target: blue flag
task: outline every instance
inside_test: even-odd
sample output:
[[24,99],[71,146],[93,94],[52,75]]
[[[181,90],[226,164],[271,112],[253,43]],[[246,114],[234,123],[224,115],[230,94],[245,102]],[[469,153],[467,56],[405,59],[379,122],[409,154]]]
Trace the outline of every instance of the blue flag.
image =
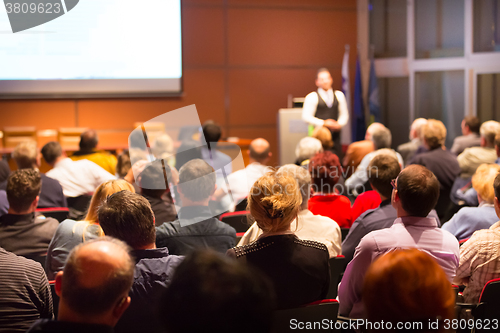
[[352,128],[352,142],[363,140],[365,136],[366,129],[366,125],[365,121],[363,100],[362,93],[362,85],[360,65],[358,55],[356,63],[355,83],[354,96],[354,100]]
[[381,120],[380,108],[378,83],[377,78],[375,72],[374,61],[372,58],[370,67],[369,88],[369,103],[370,123],[376,122],[380,122]]

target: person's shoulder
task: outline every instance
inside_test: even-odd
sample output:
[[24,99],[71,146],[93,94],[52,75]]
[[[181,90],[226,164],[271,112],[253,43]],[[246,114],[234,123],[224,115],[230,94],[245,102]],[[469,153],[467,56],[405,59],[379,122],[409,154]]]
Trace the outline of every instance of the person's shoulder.
[[318,98],[318,94],[317,91],[313,91],[309,93],[304,97],[307,99],[316,99]]
[[36,216],[35,219],[35,223],[38,224],[42,224],[54,226],[55,226],[56,229],[59,225],[60,224],[59,221],[51,217],[47,217],[42,215],[40,216]]
[[322,251],[326,251],[328,254],[328,249],[326,245],[323,243],[317,241],[311,240],[304,240],[297,238],[294,240],[295,244],[296,244],[305,248],[309,249],[313,249]]
[[24,273],[29,272],[33,273],[38,275],[38,277],[45,273],[40,263],[34,261],[26,258],[22,256],[19,256],[11,252],[1,249],[0,252],[0,262],[1,268],[3,273],[7,273],[17,275],[19,274],[24,275]]
[[179,219],[171,222],[166,222],[156,228],[157,236],[159,233],[165,236],[173,234],[177,234],[181,228]]

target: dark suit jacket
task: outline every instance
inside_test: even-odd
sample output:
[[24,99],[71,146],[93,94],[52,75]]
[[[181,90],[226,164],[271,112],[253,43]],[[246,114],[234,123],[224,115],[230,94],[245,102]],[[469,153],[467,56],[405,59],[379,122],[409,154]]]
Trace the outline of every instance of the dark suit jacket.
[[440,148],[437,148],[430,151],[416,155],[413,162],[420,165],[424,166],[434,173],[440,184],[440,196],[437,204],[435,208],[441,220],[446,212],[447,213],[449,206],[451,203],[450,195],[451,189],[455,180],[460,174],[461,170],[455,155],[448,151]]
[[38,207],[42,208],[59,207],[67,207],[66,199],[63,193],[62,187],[58,181],[49,177],[41,173],[42,185]]
[[181,255],[186,255],[195,249],[202,248],[211,248],[221,253],[224,253],[236,244],[236,232],[234,228],[227,224],[215,218],[209,208],[204,206],[194,206],[192,207],[182,207],[179,212],[179,219],[173,222],[167,222],[156,228],[156,243],[157,247],[167,247],[170,254]]
[[[62,207],[68,207],[67,202],[60,184],[57,180],[49,177],[42,173],[40,173],[42,181],[42,185],[38,206],[39,208]],[[7,185],[7,181],[3,181],[5,182],[0,183],[0,190],[6,190]]]
[[259,269],[268,276],[273,283],[276,292],[278,309],[294,308],[324,298],[328,292],[330,276],[329,269],[329,256],[327,248],[324,244],[315,241],[303,240],[299,239],[293,234],[263,237],[250,244],[233,248],[228,251],[227,255],[241,261],[245,261]]

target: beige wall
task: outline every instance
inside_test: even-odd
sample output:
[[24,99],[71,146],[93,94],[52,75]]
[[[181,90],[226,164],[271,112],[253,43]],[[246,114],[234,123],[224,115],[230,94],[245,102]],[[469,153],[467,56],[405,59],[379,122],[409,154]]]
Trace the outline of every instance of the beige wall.
[[[276,124],[278,108],[286,107],[288,94],[303,96],[315,89],[314,78],[317,68],[325,66],[331,69],[335,88],[340,90],[341,84],[340,70],[345,44],[351,44],[351,50],[355,50],[357,41],[356,0],[350,0],[202,0],[184,0],[182,8],[183,24],[184,74],[184,95],[176,98],[122,99],[0,101],[0,126],[36,126],[39,130],[78,126],[98,129],[102,145],[125,144],[134,122],[147,120],[163,113],[191,104],[196,104],[201,120],[213,119],[225,127],[224,135],[251,138],[262,136],[271,142],[276,162],[278,154]],[[351,52],[350,65],[351,81],[354,82],[355,52]]]

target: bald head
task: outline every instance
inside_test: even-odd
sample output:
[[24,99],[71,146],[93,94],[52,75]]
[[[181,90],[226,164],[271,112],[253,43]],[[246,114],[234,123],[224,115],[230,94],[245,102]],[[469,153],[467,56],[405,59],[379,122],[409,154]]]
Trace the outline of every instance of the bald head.
[[127,298],[133,280],[134,264],[130,257],[128,247],[121,241],[108,237],[104,237],[79,244],[70,254],[66,263],[63,273],[59,273],[56,279],[56,290],[61,297],[60,314],[69,319],[81,316],[89,318],[89,323],[93,317],[101,317],[112,310],[122,299]]
[[95,130],[88,130],[81,134],[79,146],[81,151],[91,151],[97,147],[98,142],[98,138],[97,134]]
[[419,139],[421,135],[421,130],[423,126],[427,124],[427,119],[423,118],[418,118],[414,120],[410,128],[410,140],[417,139]]
[[367,140],[372,140],[372,135],[378,130],[385,128],[385,127],[383,124],[376,122],[373,123],[368,126],[368,127],[366,131],[365,138]]
[[249,157],[253,160],[262,164],[265,164],[271,156],[270,149],[270,145],[268,141],[262,138],[257,138],[250,143],[249,150]]

